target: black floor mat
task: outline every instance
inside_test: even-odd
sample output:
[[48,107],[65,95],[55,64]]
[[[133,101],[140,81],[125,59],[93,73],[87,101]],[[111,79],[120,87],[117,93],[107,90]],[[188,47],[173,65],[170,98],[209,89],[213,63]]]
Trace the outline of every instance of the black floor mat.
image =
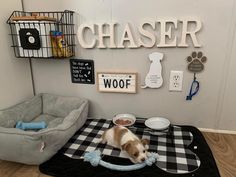
[[[89,162],[85,162],[82,160],[73,159],[63,155],[61,152],[59,152],[49,160],[39,166],[40,171],[45,174],[58,177],[220,177],[216,164],[210,149],[201,133],[197,128],[190,126],[180,126],[187,131],[190,131],[192,133],[194,138],[192,143],[188,148],[197,154],[201,161],[201,165],[199,169],[191,173],[187,174],[173,174],[165,172],[160,169],[155,165],[138,170],[126,172],[122,172],[110,170],[100,166],[96,167],[91,166]],[[105,161],[117,164],[130,164],[130,161],[122,158],[113,157],[109,156],[104,156],[103,159]],[[193,148],[197,146],[197,149]]]

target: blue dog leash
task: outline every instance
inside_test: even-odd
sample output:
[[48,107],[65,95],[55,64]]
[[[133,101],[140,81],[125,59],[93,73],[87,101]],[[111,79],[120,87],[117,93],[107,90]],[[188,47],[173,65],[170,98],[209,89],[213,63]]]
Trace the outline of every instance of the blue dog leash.
[[186,98],[186,100],[192,100],[192,97],[196,95],[198,93],[200,85],[199,81],[196,80],[196,73],[194,73],[194,78],[192,83],[191,86],[189,93],[189,94]]

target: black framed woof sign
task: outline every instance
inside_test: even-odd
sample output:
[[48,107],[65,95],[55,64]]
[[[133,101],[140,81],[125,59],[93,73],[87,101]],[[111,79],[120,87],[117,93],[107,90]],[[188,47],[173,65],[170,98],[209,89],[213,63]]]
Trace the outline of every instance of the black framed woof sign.
[[94,62],[93,60],[77,59],[71,59],[70,61],[71,77],[72,83],[90,84],[94,84],[95,83],[94,74]]

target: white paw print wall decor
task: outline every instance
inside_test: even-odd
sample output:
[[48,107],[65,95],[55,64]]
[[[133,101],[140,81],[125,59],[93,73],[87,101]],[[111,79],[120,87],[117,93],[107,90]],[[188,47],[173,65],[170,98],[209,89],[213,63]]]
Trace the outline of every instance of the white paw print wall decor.
[[161,62],[163,58],[164,54],[163,53],[155,52],[150,54],[149,55],[149,59],[151,62],[149,71],[146,76],[145,79],[145,85],[140,88],[158,88],[162,86],[163,82],[162,71],[162,67]]

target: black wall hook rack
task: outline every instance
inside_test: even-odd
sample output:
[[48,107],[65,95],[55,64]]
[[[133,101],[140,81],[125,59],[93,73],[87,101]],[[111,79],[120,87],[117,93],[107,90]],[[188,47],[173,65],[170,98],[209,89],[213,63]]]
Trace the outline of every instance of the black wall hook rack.
[[34,12],[14,11],[11,15],[7,21],[10,27],[10,33],[12,40],[12,45],[14,53],[17,58],[31,58],[54,59],[59,59],[70,58],[75,55],[75,43],[74,20],[74,11],[64,10],[66,11],[46,12]]

